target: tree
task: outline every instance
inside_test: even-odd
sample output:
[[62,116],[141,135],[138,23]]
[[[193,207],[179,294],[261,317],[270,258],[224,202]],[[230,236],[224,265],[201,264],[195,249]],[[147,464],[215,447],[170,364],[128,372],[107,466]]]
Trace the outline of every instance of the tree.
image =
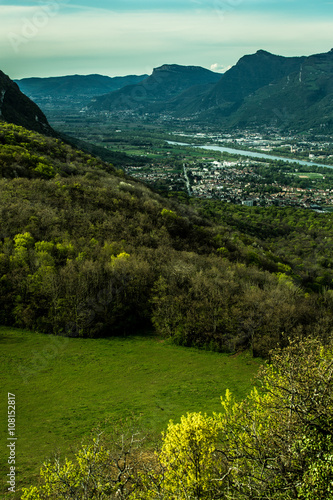
[[192,500],[207,499],[242,500],[246,498],[252,500],[283,500],[300,499],[304,500],[333,499],[333,416],[333,349],[323,347],[317,340],[308,340],[293,344],[283,350],[277,350],[272,354],[270,363],[263,367],[258,377],[259,384],[243,402],[236,402],[228,390],[222,401],[223,411],[211,417],[199,414],[189,414],[177,424],[170,423],[164,438],[159,457],[161,470],[155,475],[150,474],[147,489],[139,498]]
[[217,483],[212,480],[217,463],[216,447],[219,430],[219,424],[218,420],[199,413],[188,413],[187,416],[183,416],[180,423],[175,424],[171,421],[164,436],[162,449],[159,458],[164,471],[164,482],[163,487],[165,499],[181,498],[185,500],[194,499],[207,499],[216,498]]
[[225,478],[225,498],[230,499],[242,498],[257,499],[289,499],[300,498],[310,500],[321,498],[333,499],[333,476],[332,472],[333,448],[332,434],[333,430],[333,349],[325,348],[316,340],[308,340],[292,344],[285,350],[276,350],[272,355],[271,363],[263,368],[259,374],[260,388],[254,389],[243,403],[235,403],[228,393],[222,403],[225,411],[220,415],[223,438],[218,448],[230,473]]
[[72,460],[66,459],[62,462],[58,456],[42,465],[40,472],[40,485],[23,488],[22,500],[56,500],[60,499],[67,500],[101,500],[112,499],[123,500],[129,498],[134,487],[140,464],[143,462],[142,457],[143,451],[141,446],[143,439],[141,433],[133,431],[130,421],[122,424],[121,428],[115,425],[111,434],[107,438],[101,430],[96,432],[95,436],[89,444],[83,444]]

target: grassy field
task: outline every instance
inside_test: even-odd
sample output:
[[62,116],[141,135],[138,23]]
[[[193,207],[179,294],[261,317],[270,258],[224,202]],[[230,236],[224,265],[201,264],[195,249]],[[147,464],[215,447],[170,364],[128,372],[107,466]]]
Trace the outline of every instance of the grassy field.
[[[29,484],[38,472],[40,464],[58,450],[65,454],[98,424],[108,417],[113,421],[132,415],[141,415],[143,426],[158,435],[170,419],[177,420],[188,411],[220,412],[220,397],[228,387],[238,398],[244,397],[251,387],[252,381],[260,363],[246,354],[234,356],[174,346],[152,336],[105,339],[71,339],[39,334],[17,329],[0,327],[1,363],[1,431],[0,466],[2,480],[0,498],[8,498],[6,485],[8,469],[7,426],[7,392],[13,393],[16,397],[16,449],[17,487]],[[9,498],[20,498],[12,493]]]
[[322,174],[314,172],[298,172],[297,174],[293,174],[296,176],[300,178],[317,179],[323,179],[324,175],[325,174]]

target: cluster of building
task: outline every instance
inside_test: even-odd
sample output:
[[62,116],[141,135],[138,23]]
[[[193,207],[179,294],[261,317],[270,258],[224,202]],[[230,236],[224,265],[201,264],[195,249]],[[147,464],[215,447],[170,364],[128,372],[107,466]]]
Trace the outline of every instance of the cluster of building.
[[256,167],[260,164],[267,167],[269,163],[255,161],[255,163],[249,159],[238,161],[217,161],[205,158],[205,163],[192,164],[184,164],[182,170],[175,171],[174,167],[158,164],[141,167],[128,167],[127,173],[155,187],[162,187],[171,191],[186,190],[190,196],[209,199],[210,198],[217,199],[227,202],[252,206],[256,205],[263,206],[273,205],[303,207],[320,210],[323,205],[333,205],[333,189],[319,189],[314,186],[305,188],[282,185],[275,181],[267,183],[264,177],[258,174]]
[[175,171],[174,167],[162,165],[163,164],[157,164],[149,165],[151,164],[143,166],[128,166],[126,169],[126,173],[148,184],[153,187],[158,188],[164,187],[171,191],[181,191],[186,189],[185,177],[181,171]]
[[[333,189],[304,188],[280,185],[277,181],[270,183],[265,182],[262,176],[257,173],[250,160],[238,162],[212,162],[211,169],[207,166],[203,168],[188,168],[188,177],[192,179],[191,186],[192,195],[198,197],[219,199],[228,202],[250,206],[259,205],[297,206],[302,207],[319,209],[323,205],[329,205],[333,204]],[[268,164],[264,163],[262,164],[268,167]]]
[[296,137],[291,134],[284,136],[279,133],[275,130],[268,130],[265,135],[257,132],[253,132],[245,129],[241,131],[239,138],[236,133],[177,133],[180,136],[202,140],[212,141],[217,144],[226,145],[230,147],[243,148],[248,150],[259,151],[278,154],[289,153],[293,153],[305,160],[315,161],[324,161],[333,162],[333,148],[332,141],[325,137],[317,137],[310,139],[304,139],[300,141],[299,137]]

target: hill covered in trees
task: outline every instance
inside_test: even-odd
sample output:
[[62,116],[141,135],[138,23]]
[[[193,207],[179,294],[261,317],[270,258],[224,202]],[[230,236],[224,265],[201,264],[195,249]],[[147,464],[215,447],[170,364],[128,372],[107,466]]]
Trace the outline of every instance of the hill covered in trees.
[[[266,355],[271,346],[286,344],[288,337],[316,334],[325,340],[332,330],[332,270],[328,255],[332,239],[330,215],[274,209],[274,213],[257,208],[243,212],[222,203],[192,206],[162,197],[144,185],[134,181],[110,165],[60,142],[10,124],[0,124],[0,194],[0,320],[2,324],[19,326],[60,335],[95,337],[133,333],[139,326],[154,327],[157,332],[179,344],[230,352],[250,347],[255,354]],[[280,249],[274,250],[278,238]],[[310,256],[314,250],[316,261]]]

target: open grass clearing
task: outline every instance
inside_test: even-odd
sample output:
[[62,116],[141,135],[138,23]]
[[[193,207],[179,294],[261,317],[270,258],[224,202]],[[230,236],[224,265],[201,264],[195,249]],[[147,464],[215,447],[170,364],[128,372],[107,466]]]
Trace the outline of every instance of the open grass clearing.
[[[57,450],[65,454],[100,422],[107,418],[117,420],[133,415],[142,416],[142,426],[157,436],[171,419],[178,420],[185,412],[200,411],[207,412],[220,411],[220,398],[228,387],[240,400],[249,391],[260,361],[247,354],[235,356],[176,346],[152,336],[136,336],[124,338],[94,339],[71,339],[40,334],[18,329],[0,327],[2,404],[1,409],[1,427],[2,431],[0,467],[2,479],[7,475],[7,392],[14,393],[16,397],[16,418],[18,486],[29,484],[39,470],[40,464]],[[1,492],[6,491],[6,485],[2,484]]]
[[298,172],[293,174],[294,175],[297,177],[307,179],[322,179],[325,177],[324,174],[322,174],[314,172]]

